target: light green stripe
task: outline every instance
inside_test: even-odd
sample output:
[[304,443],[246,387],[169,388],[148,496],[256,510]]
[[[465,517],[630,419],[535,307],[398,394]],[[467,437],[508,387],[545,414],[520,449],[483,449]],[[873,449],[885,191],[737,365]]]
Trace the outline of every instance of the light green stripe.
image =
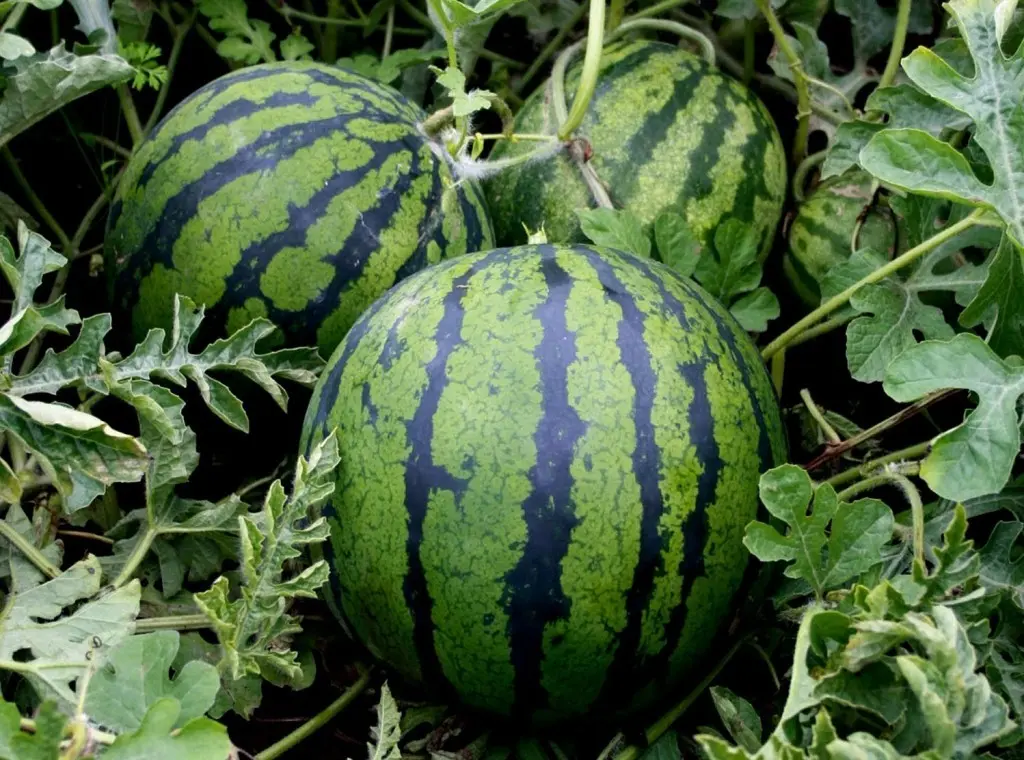
[[542,415],[542,400],[534,351],[542,336],[542,325],[530,315],[547,293],[536,259],[520,259],[511,265],[496,260],[470,279],[463,295],[464,320],[461,330],[462,342],[449,357],[446,375],[448,380],[435,415],[431,447],[434,464],[468,484],[458,503],[450,491],[433,491],[424,524],[420,555],[433,608],[436,650],[445,676],[469,705],[505,714],[511,711],[515,685],[507,631],[505,578],[519,563],[527,537],[521,506],[532,490],[528,474],[538,457],[533,436]]
[[585,256],[563,249],[556,254],[556,263],[573,278],[565,310],[567,331],[575,334],[576,359],[567,369],[568,400],[587,428],[578,441],[570,468],[573,484],[571,496],[576,522],[567,552],[561,563],[561,589],[570,606],[568,619],[549,624],[544,633],[541,685],[548,691],[551,706],[562,714],[583,712],[597,697],[604,683],[593,675],[607,671],[614,657],[616,636],[626,625],[625,597],[631,587],[639,550],[641,512],[639,508],[640,490],[630,459],[636,444],[632,414],[635,393],[632,381],[616,343],[623,310],[607,297],[596,272]]

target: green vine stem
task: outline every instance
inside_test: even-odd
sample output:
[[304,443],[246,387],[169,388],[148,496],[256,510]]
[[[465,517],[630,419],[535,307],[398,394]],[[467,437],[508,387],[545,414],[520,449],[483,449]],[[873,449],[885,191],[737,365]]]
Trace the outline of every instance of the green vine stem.
[[126,84],[120,84],[116,88],[119,101],[132,141],[134,147],[138,146],[144,138],[144,130],[139,116],[130,92]]
[[369,682],[372,670],[363,669],[357,681],[353,684],[326,708],[300,727],[266,749],[253,756],[255,760],[274,760],[303,741],[326,724],[353,702],[358,695],[364,691]]
[[954,390],[943,390],[931,394],[856,435],[834,446],[828,446],[824,452],[809,463],[803,467],[810,472],[831,460],[837,458],[846,452],[875,437],[911,418],[933,404],[958,392]]
[[890,484],[896,486],[902,492],[910,507],[912,519],[913,548],[915,561],[924,566],[925,526],[923,503],[919,491],[905,474],[917,474],[916,468],[904,468],[903,472],[886,470],[870,478],[864,480],[838,493],[837,496],[840,501],[849,501],[853,496],[870,491],[882,485]]
[[[824,481],[826,483],[834,487],[869,477],[880,468],[891,463],[917,459],[921,458],[931,450],[932,441],[927,441],[897,451],[869,461],[857,467],[846,470]],[[917,468],[918,464],[914,461],[913,468]]]
[[158,530],[150,526],[142,534],[134,545],[130,554],[120,572],[113,582],[112,587],[116,589],[122,586],[133,578],[136,571],[149,551],[159,534]]
[[180,24],[172,26],[173,40],[167,63],[167,76],[159,91],[152,110],[142,130],[144,135],[148,135],[156,125],[164,109],[176,67],[180,58],[184,42],[196,19],[197,10],[193,9],[185,21]]
[[394,33],[395,25],[395,6],[393,4],[387,11],[385,31],[385,39],[382,47],[381,58],[384,59],[390,55]]
[[878,84],[879,89],[892,84],[899,69],[908,29],[911,6],[911,0],[899,0],[894,33],[892,43],[886,65]]
[[35,193],[27,179],[21,170],[20,166],[8,147],[4,145],[0,152],[12,175],[19,186],[24,193],[29,203],[58,240],[63,250],[69,251],[71,242],[64,230]]
[[625,11],[625,0],[610,0],[610,4],[608,10],[606,26],[606,32],[610,33],[616,30],[618,26],[622,23]]
[[[700,683],[679,702],[647,729],[644,734],[645,744],[649,746],[664,734],[710,686],[735,655],[746,643],[748,636],[738,639]],[[616,755],[614,760],[637,760],[645,749],[634,745],[630,745]]]
[[806,196],[805,192],[806,188],[807,177],[812,170],[823,163],[828,153],[828,150],[823,150],[806,156],[800,163],[794,171],[792,182],[792,190],[794,198],[800,203],[804,201]]
[[855,313],[846,313],[825,321],[807,330],[789,344],[788,348],[793,348],[830,332],[841,327],[859,315]]
[[[324,24],[327,28],[336,27],[344,27],[365,28],[367,25],[366,21],[332,16],[320,16],[297,9],[287,5],[278,5],[272,0],[271,4],[283,16],[289,20],[296,19],[315,24]],[[424,29],[399,26],[393,26],[393,33],[411,36],[422,37],[428,35]],[[326,49],[323,56],[328,57]]]
[[757,5],[768,24],[777,46],[785,58],[792,73],[797,94],[797,128],[793,146],[793,162],[799,164],[806,154],[809,131],[809,118],[812,113],[809,86],[803,67],[802,62],[791,45],[780,22],[768,0],[756,0]]
[[842,439],[831,424],[827,420],[824,415],[813,400],[808,389],[805,388],[800,391],[800,396],[812,417],[832,444],[840,444]]
[[189,615],[178,615],[136,619],[135,624],[136,633],[150,632],[160,630],[170,630],[185,631],[206,629],[211,627],[211,620],[202,614],[193,614]]
[[[88,736],[93,742],[107,746],[112,745],[117,738],[117,735],[101,731],[87,726],[88,730]],[[26,733],[34,734],[38,728],[35,719],[21,717],[20,722],[20,730]]]
[[547,62],[562,46],[565,40],[585,14],[587,8],[584,3],[579,3],[573,14],[569,17],[556,34],[547,44],[525,72],[513,89],[514,93],[521,94],[527,86],[536,76]]
[[977,209],[962,220],[945,228],[940,232],[887,263],[822,304],[816,309],[781,334],[762,351],[762,357],[767,360],[780,350],[786,347],[809,328],[848,302],[853,295],[865,286],[882,280],[903,268],[913,263],[940,245],[980,222],[985,210]]
[[753,78],[755,69],[755,33],[756,29],[753,19],[747,19],[744,25],[743,69],[742,80],[744,84],[748,86]]
[[33,543],[20,534],[6,521],[0,521],[0,535],[12,544],[42,572],[50,578],[57,578],[61,572],[59,568],[52,564]]
[[[590,0],[588,30],[585,55],[578,86],[569,113],[559,120],[558,136],[560,140],[568,140],[582,122],[596,88],[604,42],[605,0]],[[564,93],[564,79],[565,69],[568,63],[568,58],[564,53],[556,63],[557,67],[560,62]],[[556,110],[560,103],[555,102]]]

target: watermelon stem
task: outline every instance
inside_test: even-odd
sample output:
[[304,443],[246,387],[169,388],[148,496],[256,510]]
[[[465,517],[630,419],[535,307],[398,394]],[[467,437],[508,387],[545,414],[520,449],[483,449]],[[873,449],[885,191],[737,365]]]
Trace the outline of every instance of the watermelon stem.
[[908,29],[911,4],[911,0],[899,0],[897,11],[896,22],[893,38],[886,66],[878,83],[878,88],[883,88],[892,84],[899,69]]
[[831,444],[839,445],[842,441],[842,438],[828,421],[813,400],[809,390],[805,388],[800,390],[800,396],[812,417],[827,437]]
[[[558,114],[560,126],[558,135],[561,140],[567,140],[581,124],[588,108],[597,85],[604,39],[605,7],[605,0],[590,0],[588,32],[586,40],[586,48],[580,80],[568,115]],[[578,49],[579,43],[566,50],[556,62],[556,69],[561,64],[562,93],[564,99],[564,76],[570,50]],[[556,100],[555,107],[564,106],[564,100],[560,103]]]
[[809,121],[812,111],[809,86],[802,62],[790,43],[782,25],[768,0],[756,0],[759,9],[764,16],[775,39],[775,44],[784,56],[792,74],[797,94],[797,129],[793,144],[793,162],[799,164],[806,154],[809,131]]
[[915,463],[898,469],[889,467],[876,475],[853,485],[837,494],[837,498],[842,502],[848,502],[853,496],[870,491],[884,485],[894,485],[902,492],[910,506],[912,521],[912,534],[914,561],[924,568],[925,527],[923,504],[919,491],[903,472],[916,475],[920,467]]
[[793,173],[792,186],[792,190],[794,198],[798,203],[802,203],[805,198],[805,189],[807,177],[811,170],[823,163],[828,153],[826,149],[807,156],[798,166]]
[[254,756],[254,760],[274,760],[303,741],[326,724],[353,702],[357,696],[363,692],[369,683],[372,669],[361,668],[361,672],[357,681],[349,687],[335,700],[322,711],[274,744]]
[[[710,686],[743,645],[747,643],[749,633],[736,641],[728,651],[697,686],[645,731],[644,736],[648,747],[664,734]],[[634,745],[630,745],[616,755],[614,760],[637,760],[645,748]]]
[[916,261],[940,245],[972,227],[982,223],[984,209],[977,209],[962,220],[947,227],[935,235],[902,254],[823,303],[816,309],[781,334],[762,351],[762,358],[766,361],[791,343],[819,321],[844,305],[863,287],[882,280]]
[[[870,475],[881,467],[897,462],[916,459],[929,453],[932,442],[929,440],[888,454],[844,471],[823,482],[834,487],[855,481]],[[918,462],[906,462],[900,471],[904,474],[917,474]]]
[[121,83],[116,89],[122,111],[132,139],[133,147],[137,147],[141,143],[144,138],[144,130],[141,121],[127,85]]

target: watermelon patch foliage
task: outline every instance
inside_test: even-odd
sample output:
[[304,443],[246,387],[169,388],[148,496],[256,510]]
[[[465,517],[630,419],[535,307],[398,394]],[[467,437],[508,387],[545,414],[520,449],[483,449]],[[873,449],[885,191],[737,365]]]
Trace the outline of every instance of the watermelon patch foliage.
[[0,760],[281,757],[621,760],[1014,760],[1024,738],[1024,11],[1015,0],[506,0],[8,0],[0,14]]

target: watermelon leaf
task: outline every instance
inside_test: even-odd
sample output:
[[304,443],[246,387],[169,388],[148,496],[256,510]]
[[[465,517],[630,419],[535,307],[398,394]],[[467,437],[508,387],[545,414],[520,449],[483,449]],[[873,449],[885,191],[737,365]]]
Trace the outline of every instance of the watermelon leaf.
[[911,84],[901,84],[873,90],[864,105],[867,112],[878,112],[886,114],[889,119],[886,123],[856,119],[839,124],[822,168],[821,179],[841,174],[853,167],[860,165],[860,152],[873,136],[886,128],[916,128],[938,137],[945,131],[963,129],[970,125],[969,118]]
[[933,442],[931,452],[921,465],[921,476],[938,495],[957,501],[999,492],[1009,480],[1014,462],[1021,448],[1021,423],[1018,400],[1024,393],[1024,365],[1003,360],[976,335],[960,334],[948,341],[926,341],[908,349],[891,362],[886,370],[883,387],[889,396],[900,402],[912,401],[939,389],[962,388],[978,394],[978,405],[962,424],[938,436]]
[[[55,578],[39,585],[23,585],[13,587],[0,625],[0,669],[12,670],[26,677],[41,695],[58,699],[64,706],[74,708],[79,699],[70,686],[88,670],[102,663],[112,647],[131,634],[139,609],[140,583],[136,580],[113,592],[95,599],[101,588],[100,562],[90,555]],[[29,652],[29,658],[15,662],[15,653]],[[70,614],[64,614],[65,608],[74,608]]]
[[696,269],[701,252],[701,245],[683,217],[676,213],[667,212],[659,215],[654,224],[654,233],[657,250],[661,261],[684,277],[691,277]]
[[988,158],[993,176],[990,185],[981,181],[960,152],[920,128],[887,129],[874,136],[860,154],[861,164],[882,181],[911,192],[953,199],[969,205],[991,208],[999,214],[1018,246],[1024,244],[1024,156],[1014,147],[1024,142],[1024,124],[1020,120],[1020,98],[1005,93],[1019,93],[1020,72],[1024,63],[1024,45],[1008,58],[1000,47],[1002,36],[996,12],[997,0],[952,0],[947,5],[973,60],[975,72],[973,77],[964,76],[931,50],[918,48],[903,60],[903,68],[912,81],[925,92],[972,119],[974,126],[973,140]]
[[217,53],[225,58],[248,64],[255,64],[261,62],[272,62],[277,59],[272,46],[276,36],[267,22],[258,19],[249,20],[245,0],[200,0],[197,4],[199,12],[208,18],[211,29],[227,35],[217,46]]
[[728,732],[735,742],[749,752],[756,753],[761,744],[762,724],[757,712],[749,702],[726,688],[717,686],[710,688],[710,694],[717,712]]
[[112,54],[99,54],[77,55],[66,50],[62,42],[46,52],[24,55],[4,63],[0,70],[6,81],[0,101],[0,146],[48,115],[80,97],[107,86],[127,81],[134,75],[134,69],[119,56]]
[[334,491],[334,469],[339,461],[337,442],[332,434],[317,446],[307,458],[299,458],[291,495],[287,497],[279,479],[271,485],[260,515],[244,515],[238,520],[242,536],[241,577],[240,593],[234,598],[227,578],[221,575],[208,590],[195,595],[195,601],[210,620],[220,642],[222,654],[221,670],[238,680],[248,674],[258,674],[276,681],[296,681],[302,677],[302,669],[295,652],[281,645],[281,637],[300,631],[298,620],[285,612],[289,601],[298,597],[315,597],[317,589],[327,581],[328,569],[325,561],[319,560],[291,578],[284,578],[284,562],[302,556],[303,547],[324,541],[330,532],[322,516],[299,526]]
[[[835,0],[835,11],[849,18],[853,28],[853,41],[856,56],[864,61],[889,48],[894,35],[897,21],[895,7],[883,7],[875,0]],[[910,11],[908,30],[915,34],[926,34],[931,31],[933,22],[931,1],[927,0],[913,0]]]
[[976,291],[976,295],[960,315],[960,323],[965,327],[973,327],[986,322],[992,323],[988,329],[987,342],[996,353],[1003,357],[1014,355],[1024,356],[1024,268],[1024,258],[1007,235],[991,261],[984,284]]
[[594,244],[627,252],[643,258],[651,258],[651,241],[640,220],[631,211],[603,208],[576,209],[582,231]]
[[763,332],[767,329],[769,321],[776,318],[780,315],[780,306],[777,298],[773,292],[766,287],[758,287],[757,289],[738,298],[730,307],[730,312],[745,331],[752,332]]
[[376,709],[377,713],[377,723],[371,730],[372,742],[368,743],[369,756],[370,760],[400,760],[401,756],[399,745],[402,733],[401,728],[401,720],[402,716],[386,682],[381,687],[380,699]]
[[1016,553],[1024,527],[1024,523],[1017,521],[1002,521],[995,526],[986,544],[980,551],[981,561],[980,572],[981,580],[986,588],[1004,590],[1012,602],[1020,609],[1024,610],[1024,561]]
[[154,702],[146,712],[137,730],[120,735],[102,755],[109,760],[148,760],[155,757],[174,758],[187,758],[191,760],[222,760],[230,754],[232,747],[225,727],[205,717],[196,717],[175,730],[180,721],[181,706],[176,698],[164,697]]
[[88,715],[102,725],[119,732],[138,730],[146,712],[159,698],[172,697],[180,703],[180,712],[173,727],[180,727],[192,719],[203,715],[212,706],[219,687],[219,675],[211,664],[195,659],[178,668],[173,682],[168,674],[179,648],[179,635],[177,631],[158,631],[148,634],[132,636],[122,641],[110,651],[105,664],[94,673],[89,682],[84,707]]
[[[893,519],[891,509],[876,499],[862,499],[849,504],[840,503],[833,488],[825,483],[815,489],[809,475],[801,468],[794,465],[782,465],[762,475],[759,488],[762,500],[769,512],[789,527],[784,537],[771,525],[754,521],[745,530],[744,544],[752,554],[762,561],[788,561],[785,576],[807,581],[820,600],[826,591],[835,588],[866,571],[880,561],[880,550],[892,537]],[[812,504],[811,513],[807,512],[808,504]]]

